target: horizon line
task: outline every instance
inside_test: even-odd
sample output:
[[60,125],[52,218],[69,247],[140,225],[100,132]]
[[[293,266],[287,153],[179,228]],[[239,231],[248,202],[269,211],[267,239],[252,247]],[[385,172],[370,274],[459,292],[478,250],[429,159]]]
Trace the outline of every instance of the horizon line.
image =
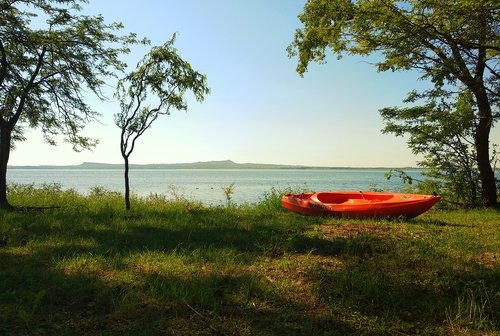
[[[139,166],[143,167],[150,166],[171,166],[194,165],[192,166],[207,164],[230,164],[236,166],[263,166],[280,168],[301,169],[313,168],[324,169],[403,169],[401,168],[410,169],[423,169],[416,166],[321,166],[315,165],[293,164],[260,163],[244,162],[246,163],[239,163],[232,160],[211,160],[209,161],[181,162],[182,163],[130,163],[130,166]],[[21,168],[32,169],[55,168],[63,168],[67,167],[76,168],[92,165],[113,166],[122,166],[123,163],[91,162],[89,161],[85,161],[79,164],[51,164],[33,165],[29,164],[21,165],[8,165],[8,168],[18,169]],[[222,169],[229,169],[227,168],[219,168]]]

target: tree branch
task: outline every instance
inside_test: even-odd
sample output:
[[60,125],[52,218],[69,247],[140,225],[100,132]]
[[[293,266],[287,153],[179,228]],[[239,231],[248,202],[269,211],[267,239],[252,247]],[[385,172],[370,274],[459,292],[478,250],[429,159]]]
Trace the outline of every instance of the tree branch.
[[6,79],[8,68],[8,63],[7,58],[6,51],[3,44],[1,40],[0,41],[0,85],[3,85],[4,80]]
[[20,98],[20,101],[16,110],[16,111],[9,121],[9,123],[12,128],[14,127],[23,111],[26,100],[31,90],[33,89],[34,85],[33,85],[35,80],[38,75],[41,68],[44,63],[44,58],[46,50],[48,50],[44,46],[38,58],[36,66],[34,71],[32,74],[28,83],[24,89],[22,94]]

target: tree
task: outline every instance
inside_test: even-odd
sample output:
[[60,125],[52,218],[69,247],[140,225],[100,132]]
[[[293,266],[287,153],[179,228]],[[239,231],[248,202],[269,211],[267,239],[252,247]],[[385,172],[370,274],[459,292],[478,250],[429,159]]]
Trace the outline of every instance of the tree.
[[125,199],[126,209],[130,211],[129,162],[129,158],[135,147],[136,141],[161,115],[169,115],[172,109],[187,111],[187,103],[184,96],[188,90],[192,91],[197,101],[202,102],[205,95],[209,93],[205,76],[194,70],[189,63],[183,60],[173,46],[176,36],[175,35],[161,46],[153,47],[137,65],[136,69],[118,82],[116,96],[120,104],[121,109],[120,113],[115,114],[115,123],[121,130],[120,150],[124,161]]
[[[444,92],[436,92],[433,97],[426,97],[431,101],[424,106],[418,106],[406,108],[385,108],[380,111],[386,125],[383,131],[385,133],[392,133],[398,136],[408,135],[408,146],[416,154],[423,154],[425,159],[419,162],[420,166],[426,169],[425,175],[442,182],[440,193],[455,202],[471,207],[475,207],[480,204],[479,196],[481,192],[480,178],[475,157],[474,135],[477,124],[474,117],[475,113],[475,104],[471,92],[466,90],[459,93],[454,103],[450,105],[445,97],[449,95]],[[411,95],[408,100],[413,101],[421,95]]]
[[106,77],[115,76],[115,70],[124,70],[125,64],[118,58],[122,53],[128,52],[127,44],[137,42],[134,35],[119,36],[114,33],[123,27],[118,23],[106,24],[101,16],[91,16],[79,15],[85,0],[18,0],[14,1],[2,1],[0,5],[0,207],[11,208],[7,199],[6,184],[7,166],[11,149],[15,141],[23,140],[23,127],[40,127],[48,144],[55,144],[55,136],[61,133],[76,151],[94,146],[97,142],[80,134],[85,124],[99,116],[85,101],[85,95],[89,93],[96,94],[101,100],[105,98],[102,90]]
[[329,49],[340,58],[345,54],[356,54],[366,56],[374,53],[379,61],[374,63],[379,71],[416,69],[422,73],[422,78],[432,81],[436,90],[448,90],[463,86],[472,93],[476,110],[474,117],[476,124],[474,135],[475,159],[480,175],[483,202],[489,206],[497,206],[497,194],[494,172],[491,166],[489,141],[491,128],[500,115],[498,111],[500,95],[499,73],[500,45],[499,33],[500,29],[499,7],[496,0],[401,0],[309,0],[299,18],[305,27],[296,31],[294,40],[288,49],[290,57],[298,55],[297,71],[303,76],[310,61],[324,62],[326,55],[325,50]]

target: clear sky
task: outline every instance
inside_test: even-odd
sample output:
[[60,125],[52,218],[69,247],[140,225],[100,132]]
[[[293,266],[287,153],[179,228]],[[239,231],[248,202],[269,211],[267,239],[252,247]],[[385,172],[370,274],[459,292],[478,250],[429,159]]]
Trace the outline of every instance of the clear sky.
[[[211,93],[200,105],[189,95],[187,113],[176,111],[155,123],[138,141],[130,163],[175,163],[231,159],[236,162],[268,163],[325,166],[373,167],[377,166],[392,167],[414,166],[417,159],[406,146],[404,139],[380,133],[383,126],[378,110],[384,107],[400,105],[410,90],[425,87],[426,83],[418,80],[419,74],[410,72],[378,73],[367,58],[346,57],[339,61],[330,56],[326,65],[311,64],[303,79],[295,72],[296,60],[288,58],[286,50],[300,24],[297,16],[302,10],[305,0],[254,0],[250,1],[220,0],[103,0],[94,0],[83,10],[87,14],[102,14],[107,22],[120,21],[125,25],[124,32],[136,32],[138,36],[150,38],[153,45],[161,45],[177,31],[176,47],[184,58],[197,70],[207,75]],[[113,98],[114,87],[109,87],[109,102],[103,103],[90,97],[91,104],[103,115],[99,123],[88,124],[85,134],[100,139],[100,143],[93,151],[73,152],[70,145],[60,140],[57,147],[45,145],[38,130],[27,133],[28,140],[18,144],[11,154],[9,165],[79,164],[84,161],[114,163],[122,163],[119,148],[120,131],[113,123],[113,116],[120,108]],[[126,58],[132,69],[148,49],[137,47]],[[500,134],[496,129],[491,141],[500,144]]]

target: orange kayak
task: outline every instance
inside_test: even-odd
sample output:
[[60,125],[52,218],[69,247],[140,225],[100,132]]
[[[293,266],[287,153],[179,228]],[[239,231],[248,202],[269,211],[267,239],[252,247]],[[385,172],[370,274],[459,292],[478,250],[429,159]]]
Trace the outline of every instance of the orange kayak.
[[423,213],[428,210],[442,198],[436,195],[426,195],[360,191],[340,191],[338,192],[324,192],[293,194],[287,194],[282,197],[282,206],[290,211],[306,215],[332,215],[350,217],[374,217],[378,218],[389,217],[400,217],[413,218]]

